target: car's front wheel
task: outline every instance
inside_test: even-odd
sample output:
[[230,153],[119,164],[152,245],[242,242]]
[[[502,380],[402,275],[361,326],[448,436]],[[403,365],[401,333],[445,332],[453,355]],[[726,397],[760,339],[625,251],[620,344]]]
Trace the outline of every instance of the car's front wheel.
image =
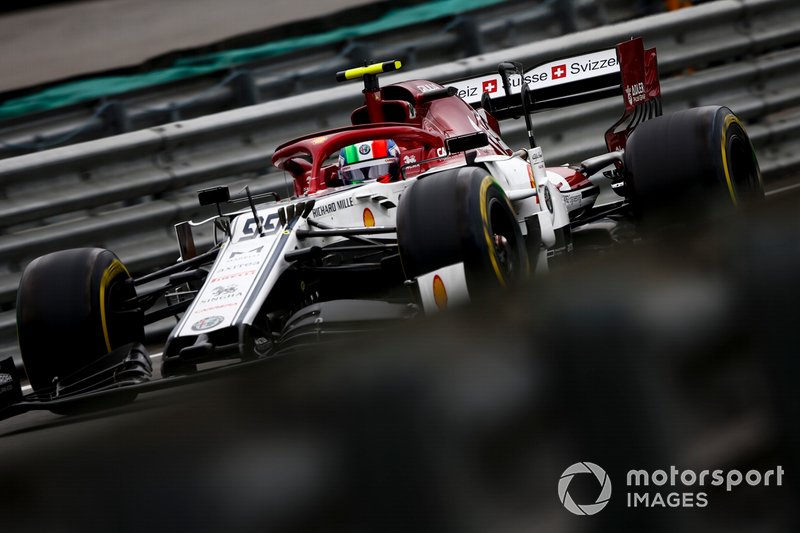
[[402,196],[397,215],[398,244],[404,271],[408,279],[463,261],[470,293],[485,286],[509,286],[528,274],[528,259],[524,241],[512,207],[503,190],[485,169],[477,167],[466,167],[445,171],[422,178],[412,185]]
[[130,305],[136,294],[130,275],[120,260],[110,251],[97,248],[82,248],[55,252],[35,259],[26,267],[20,282],[17,297],[17,319],[18,337],[22,359],[33,389],[38,392],[52,386],[53,381],[70,375],[115,349],[128,343],[141,341],[144,337],[141,313]]

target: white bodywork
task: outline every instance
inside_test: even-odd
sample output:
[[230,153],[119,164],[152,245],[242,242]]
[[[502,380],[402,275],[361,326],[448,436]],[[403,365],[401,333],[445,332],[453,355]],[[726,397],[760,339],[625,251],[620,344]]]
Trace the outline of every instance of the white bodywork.
[[[407,180],[388,184],[374,182],[328,190],[312,196],[289,201],[257,206],[257,212],[262,221],[262,235],[258,235],[254,217],[249,210],[238,213],[231,223],[232,236],[220,252],[202,288],[174,331],[174,337],[195,336],[240,324],[252,324],[268,295],[282,274],[291,265],[283,257],[288,252],[313,245],[324,246],[344,239],[342,237],[311,237],[300,240],[296,231],[311,229],[307,219],[299,217],[282,227],[279,222],[278,209],[314,198],[315,204],[308,218],[339,228],[394,225],[396,207],[387,207],[387,201],[396,206],[402,193],[415,180]],[[390,232],[386,238],[396,238]]]
[[[361,228],[371,226],[395,226],[397,207],[404,191],[418,178],[386,184],[372,182],[326,190],[311,196],[287,201],[257,206],[257,212],[262,224],[262,235],[258,234],[256,222],[250,210],[240,211],[231,222],[232,237],[224,244],[203,286],[174,331],[173,337],[196,336],[233,326],[252,324],[278,279],[291,264],[283,258],[287,252],[314,245],[325,246],[344,239],[340,236],[316,236],[300,239],[296,231],[312,229],[307,219],[298,216],[281,227],[277,211],[286,206],[313,199],[315,204],[308,218],[329,226],[339,228]],[[511,200],[523,233],[527,232],[524,222],[526,217],[539,216],[545,245],[551,246],[556,241],[552,231],[569,223],[566,206],[556,187],[556,177],[547,173],[536,182],[537,189],[532,188],[534,171],[528,161],[518,156],[510,157],[494,156],[476,160],[477,164],[484,164],[503,189],[511,196],[518,194],[520,199]],[[458,304],[469,300],[463,265],[459,264],[447,266],[419,277],[417,281],[425,313],[434,312],[441,307],[435,302],[432,281],[437,277],[444,284],[449,304]],[[547,203],[537,200],[547,194],[552,198],[552,202]],[[395,233],[386,233],[383,238],[396,239]],[[429,174],[440,172],[445,168],[435,168]]]
[[464,305],[470,301],[463,262],[456,264],[441,268],[417,278],[417,285],[419,290],[420,298],[425,314],[433,314],[453,306]]

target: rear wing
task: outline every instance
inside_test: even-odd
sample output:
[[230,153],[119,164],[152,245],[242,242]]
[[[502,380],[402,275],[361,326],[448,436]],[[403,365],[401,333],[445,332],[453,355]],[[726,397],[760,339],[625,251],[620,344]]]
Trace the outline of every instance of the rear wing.
[[[547,62],[524,72],[520,63],[501,63],[497,72],[457,80],[443,84],[455,88],[457,95],[474,107],[483,108],[498,120],[522,117],[525,113],[565,107],[612,96],[624,96],[625,113],[605,135],[609,150],[623,149],[628,136],[640,122],[661,115],[660,88],[655,49],[644,50],[642,38],[635,38],[611,48]],[[523,82],[528,86],[523,90]]]

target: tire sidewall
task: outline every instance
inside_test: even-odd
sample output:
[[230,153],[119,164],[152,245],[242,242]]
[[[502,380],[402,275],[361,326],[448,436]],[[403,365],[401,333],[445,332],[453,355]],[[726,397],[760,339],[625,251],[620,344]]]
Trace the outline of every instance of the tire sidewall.
[[[472,228],[461,237],[466,241],[461,244],[465,255],[465,266],[468,278],[468,283],[474,286],[491,280],[490,285],[510,286],[520,279],[520,275],[527,272],[527,254],[525,250],[524,241],[509,201],[502,190],[490,175],[486,174],[480,181],[470,180],[470,197],[468,203],[470,210],[468,221]],[[504,232],[513,231],[516,244],[515,250],[517,258],[511,261],[512,274],[503,266],[493,243],[494,235],[498,228],[493,227],[492,217],[499,215],[507,221],[514,221],[509,227],[502,228]],[[521,260],[524,254],[524,266]]]
[[37,258],[28,265],[22,275],[17,296],[17,325],[20,350],[27,374],[35,391],[51,386],[54,377],[64,378],[121,345],[143,339],[143,327],[141,322],[117,315],[115,309],[121,301],[136,296],[128,271],[111,251],[95,248],[84,248],[56,252]]
[[714,159],[716,174],[721,177],[722,184],[728,192],[732,205],[737,206],[764,198],[763,180],[753,146],[743,125],[736,115],[727,108],[721,107],[715,121],[714,135],[712,139],[719,139],[719,150],[718,157]]
[[763,184],[754,150],[742,122],[725,106],[707,106],[680,111],[647,121],[639,125],[629,139],[625,154],[626,179],[632,205],[639,218],[646,221],[660,223],[713,218],[731,211],[745,201],[763,199]]
[[405,192],[398,208],[397,222],[399,251],[407,280],[452,264],[463,262],[470,292],[482,286],[506,286],[513,283],[518,277],[511,279],[503,270],[493,243],[493,216],[502,221],[514,254],[513,272],[523,274],[528,272],[528,263],[524,240],[512,207],[503,190],[483,167],[472,167],[446,170],[420,179]]

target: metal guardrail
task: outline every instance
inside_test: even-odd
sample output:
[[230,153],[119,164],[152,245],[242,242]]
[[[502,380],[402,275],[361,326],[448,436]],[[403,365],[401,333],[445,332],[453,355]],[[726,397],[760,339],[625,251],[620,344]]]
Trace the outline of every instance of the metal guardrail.
[[349,41],[341,41],[338,46],[322,46],[268,59],[237,65],[234,69],[151,87],[0,122],[0,158],[10,157],[191,118],[280,98],[296,93],[330,86],[330,73],[345,69],[368,58],[400,58],[408,68],[429,66],[501,49],[521,43],[531,42],[632,17],[634,10],[630,2],[610,0],[607,7],[592,0],[507,0],[501,4],[439,20]]
[[[112,249],[137,273],[177,258],[171,226],[180,220],[201,215],[193,192],[200,187],[221,183],[259,183],[259,189],[287,188],[286,176],[269,168],[273,148],[292,136],[348,122],[350,110],[360,103],[360,86],[349,84],[190,120],[0,161],[0,349],[15,350],[14,306],[16,287],[21,270],[35,256],[66,247],[95,245]],[[800,5],[793,0],[722,0],[697,7],[600,28],[386,77],[384,83],[411,77],[441,81],[487,72],[502,60],[515,59],[529,66],[552,59],[610,46],[633,35],[643,35],[647,46],[658,46],[665,111],[712,103],[727,104],[745,120],[757,147],[766,179],[774,181],[784,175],[800,173],[800,82]],[[602,132],[621,114],[621,103],[615,98],[534,116],[537,137],[549,162],[575,161],[603,150]],[[501,125],[511,145],[525,145],[524,125],[507,121]]]

